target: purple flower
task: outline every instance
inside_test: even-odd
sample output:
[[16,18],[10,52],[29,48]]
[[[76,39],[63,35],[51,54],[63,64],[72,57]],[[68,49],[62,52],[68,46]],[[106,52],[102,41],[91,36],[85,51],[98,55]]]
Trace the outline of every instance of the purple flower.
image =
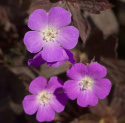
[[47,16],[47,14],[44,10],[40,9],[35,10],[30,16],[29,19],[28,23],[28,27],[35,31],[30,31],[26,33],[24,39],[24,43],[26,46],[28,51],[32,53],[36,53],[40,51],[42,48],[42,53],[41,51],[42,57],[43,59],[48,62],[53,62],[57,61],[62,58],[63,54],[63,51],[61,47],[62,46],[67,49],[71,49],[75,47],[78,41],[79,33],[79,32],[75,27],[71,26],[63,27],[67,25],[71,22],[71,20],[70,13],[64,9],[60,7],[55,7],[51,9],[50,10]]
[[65,93],[61,93],[60,91],[62,91],[62,81],[60,80],[56,77],[51,77],[47,86],[47,80],[43,77],[38,77],[32,81],[29,87],[29,91],[34,95],[27,95],[24,99],[22,103],[23,103],[24,110],[27,114],[31,115],[35,113],[37,110],[36,118],[39,122],[48,121],[49,121],[53,120],[55,115],[55,111],[58,112],[59,112],[63,111],[68,98],[67,97]]
[[[47,62],[47,65],[53,67],[57,67],[61,65],[66,61],[69,61],[73,64],[75,64],[75,59],[74,61],[73,55],[70,51],[66,49],[62,49],[63,53],[63,54],[62,58],[58,61],[52,62]],[[33,59],[29,59],[28,61],[28,65],[31,66],[37,67],[45,63],[46,62],[42,57],[42,51],[40,52],[33,57]]]
[[111,83],[109,79],[103,78],[106,76],[107,72],[106,68],[98,63],[94,62],[86,66],[82,63],[78,63],[72,66],[67,72],[67,76],[71,78],[73,80],[70,80],[66,81],[64,85],[64,89],[70,99],[73,100],[77,98],[77,104],[83,107],[91,106],[95,106],[98,102],[98,98],[103,99],[109,94],[111,87]]

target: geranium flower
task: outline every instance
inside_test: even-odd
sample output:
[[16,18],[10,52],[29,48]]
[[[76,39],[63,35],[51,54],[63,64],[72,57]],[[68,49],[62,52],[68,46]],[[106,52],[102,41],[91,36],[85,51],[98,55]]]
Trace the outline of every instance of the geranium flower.
[[111,87],[111,83],[109,79],[103,78],[106,76],[107,72],[106,68],[98,63],[94,62],[86,66],[82,63],[78,63],[72,66],[67,72],[67,76],[71,78],[73,80],[70,80],[66,81],[64,85],[64,89],[70,99],[73,100],[77,98],[77,104],[80,106],[84,107],[91,106],[95,106],[98,102],[98,98],[103,99],[109,94]]
[[[71,62],[69,63],[75,64],[75,59],[74,61],[73,55],[70,51],[66,49],[61,49],[63,50],[63,54],[62,58],[58,61],[52,62],[47,62],[48,67],[49,66],[54,67],[58,67],[64,63],[64,62],[69,61]],[[33,59],[29,59],[28,61],[28,65],[31,66],[37,67],[45,63],[46,63],[46,62],[42,57],[42,51],[40,52],[33,57]]]
[[70,13],[64,9],[60,7],[55,7],[51,9],[50,10],[47,16],[47,14],[44,10],[40,9],[35,10],[29,17],[28,26],[31,29],[36,31],[30,31],[26,33],[24,39],[24,43],[26,46],[28,51],[32,53],[36,53],[40,51],[42,48],[42,53],[41,51],[42,57],[43,59],[48,62],[53,62],[57,61],[62,58],[63,54],[63,51],[61,47],[59,46],[62,46],[67,49],[71,49],[75,47],[78,41],[79,33],[79,32],[75,27],[71,26],[63,27],[67,25],[71,22],[71,20]]
[[22,103],[23,103],[23,107],[25,112],[30,115],[34,114],[37,110],[36,118],[39,122],[48,121],[50,121],[54,119],[55,113],[54,111],[59,112],[63,111],[68,98],[67,97],[65,93],[61,93],[60,91],[62,91],[62,81],[60,80],[56,77],[51,77],[47,86],[47,80],[43,77],[38,77],[32,81],[29,87],[29,92],[33,94],[34,95],[27,95],[24,99]]

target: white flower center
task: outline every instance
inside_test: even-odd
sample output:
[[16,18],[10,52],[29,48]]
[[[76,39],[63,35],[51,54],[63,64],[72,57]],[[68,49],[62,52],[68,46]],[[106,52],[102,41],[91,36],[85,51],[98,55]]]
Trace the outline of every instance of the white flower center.
[[43,40],[47,41],[45,42],[52,41],[54,42],[56,37],[57,37],[58,32],[59,31],[53,28],[48,27],[48,28],[42,31],[43,36]]
[[41,105],[45,106],[45,105],[49,104],[51,99],[53,98],[53,94],[49,92],[44,90],[45,91],[40,92],[38,95],[38,99]]
[[81,80],[79,81],[80,91],[82,91],[92,87],[94,80],[88,76],[86,76]]

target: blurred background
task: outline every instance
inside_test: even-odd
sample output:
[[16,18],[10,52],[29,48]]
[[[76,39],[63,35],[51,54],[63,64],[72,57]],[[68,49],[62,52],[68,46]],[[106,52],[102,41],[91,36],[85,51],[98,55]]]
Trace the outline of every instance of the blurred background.
[[75,101],[71,101],[69,100],[64,111],[60,114],[56,114],[54,121],[51,123],[125,123],[125,0],[110,0],[109,2],[106,0],[0,0],[0,123],[38,123],[36,120],[35,115],[30,116],[24,113],[22,105],[22,101],[25,95],[29,94],[28,87],[31,81],[35,78],[39,76],[45,76],[48,80],[51,76],[55,75],[64,81],[68,79],[66,76],[66,72],[72,65],[68,62],[57,68],[53,68],[49,67],[45,64],[37,68],[27,65],[27,60],[35,55],[29,53],[26,48],[23,42],[23,38],[25,33],[30,30],[27,26],[28,16],[36,9],[44,9],[47,11],[51,8],[55,6],[59,6],[64,8],[71,12],[72,20],[71,26],[72,25],[76,26],[80,31],[80,35],[78,44],[75,48],[71,50],[73,52],[76,62],[86,63],[90,62],[94,59],[107,68],[108,72],[107,76],[111,81],[113,86],[111,91],[109,95],[106,99],[100,100],[98,104],[94,107],[89,107],[85,108],[79,107]]

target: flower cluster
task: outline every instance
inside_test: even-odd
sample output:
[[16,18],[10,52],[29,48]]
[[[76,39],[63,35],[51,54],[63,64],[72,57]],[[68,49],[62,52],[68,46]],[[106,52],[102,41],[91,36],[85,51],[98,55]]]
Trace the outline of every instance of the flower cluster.
[[79,32],[75,27],[71,26],[67,26],[71,21],[70,13],[64,9],[59,7],[55,7],[50,10],[48,14],[43,10],[41,9],[36,10],[30,15],[28,23],[28,27],[33,30],[26,33],[24,39],[24,43],[26,46],[28,51],[32,53],[37,53],[33,58],[28,60],[28,65],[31,66],[37,67],[45,63],[49,66],[53,67],[57,67],[61,65],[66,61],[71,61],[69,62],[73,64],[71,68],[67,71],[67,76],[72,79],[64,83],[59,79],[55,76],[50,78],[48,85],[45,77],[38,77],[31,82],[29,87],[29,91],[31,94],[26,96],[23,101],[23,107],[25,112],[30,115],[34,114],[36,111],[36,119],[40,122],[49,121],[53,120],[55,115],[55,111],[59,113],[64,110],[67,100],[70,99],[72,100],[77,99],[77,104],[82,107],[95,106],[98,102],[98,98],[103,99],[109,94],[111,87],[111,83],[109,79],[103,78],[106,76],[107,72],[106,68],[98,63],[95,62],[91,63],[87,66],[82,63],[75,63],[75,59],[74,61],[73,55],[68,49],[74,48],[78,42]]

